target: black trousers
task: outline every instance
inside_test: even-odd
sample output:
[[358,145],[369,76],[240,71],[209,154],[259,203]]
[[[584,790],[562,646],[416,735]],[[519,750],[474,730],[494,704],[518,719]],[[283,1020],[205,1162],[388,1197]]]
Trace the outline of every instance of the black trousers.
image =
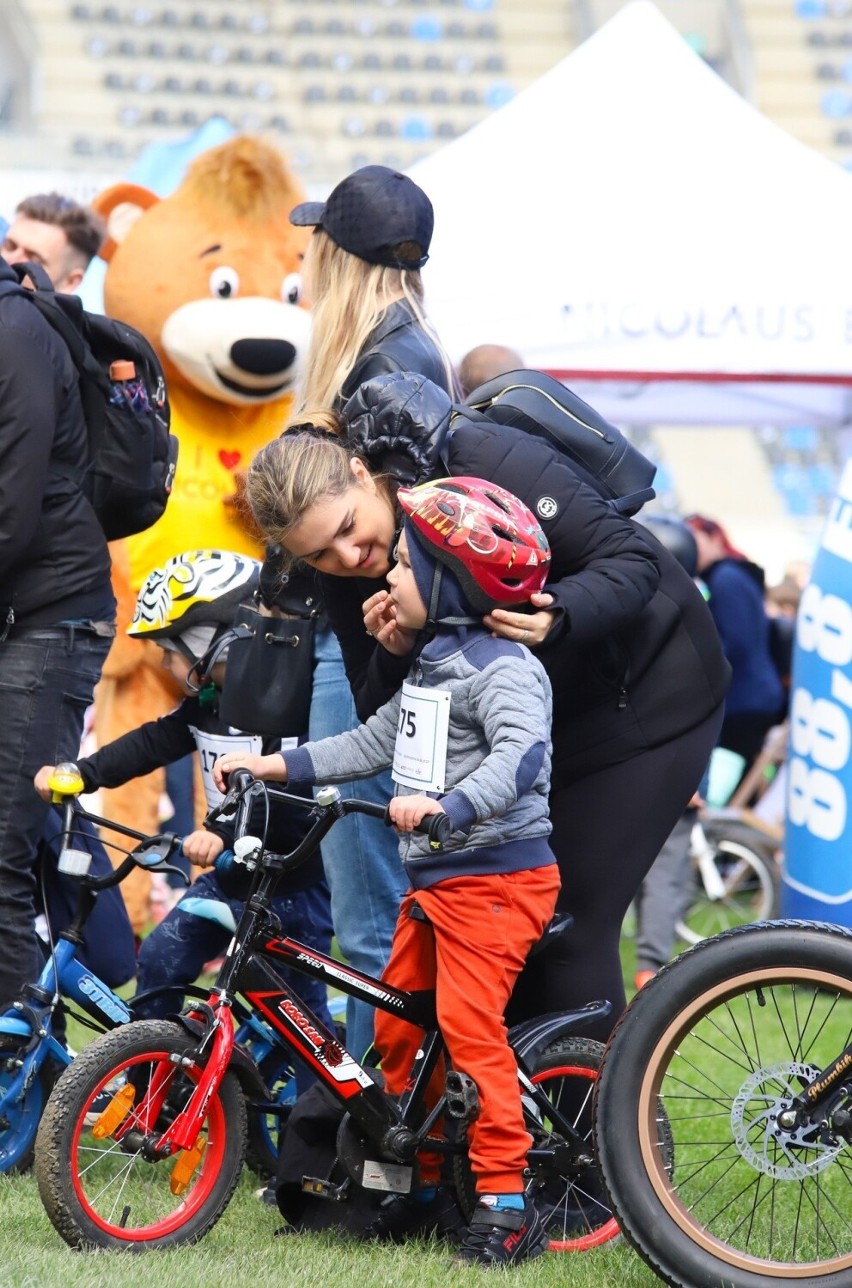
[[700,725],[669,742],[554,789],[549,800],[553,830],[550,842],[559,862],[562,883],[557,908],[574,916],[574,927],[529,962],[518,981],[506,1016],[509,1024],[551,1011],[573,1008],[598,999],[609,999],[613,1008],[607,1021],[583,1029],[581,1036],[605,1041],[626,1003],[619,949],[622,921],[640,885],[699,784],[718,736],[722,718],[722,706]]

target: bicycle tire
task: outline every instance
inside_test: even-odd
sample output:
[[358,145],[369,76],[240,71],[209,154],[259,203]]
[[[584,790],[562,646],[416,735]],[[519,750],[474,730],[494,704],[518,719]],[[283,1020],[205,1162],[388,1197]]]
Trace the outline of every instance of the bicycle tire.
[[[201,1133],[206,1146],[183,1191],[174,1192],[177,1162],[188,1157],[184,1152],[160,1161],[148,1162],[138,1148],[143,1132],[166,1123],[191,1093],[202,1071],[195,1058],[196,1040],[173,1022],[137,1021],[101,1036],[84,1049],[59,1080],[44,1113],[36,1139],[35,1168],[42,1203],[59,1234],[72,1248],[106,1248],[130,1251],[180,1246],[198,1241],[221,1217],[237,1184],[244,1158],[246,1129],[245,1100],[235,1075],[229,1071],[209,1100]],[[91,1130],[98,1119],[104,1129],[104,1102],[114,1101],[116,1092],[133,1083],[137,1105],[155,1068],[169,1077],[168,1097],[158,1124],[141,1124],[135,1140],[132,1130],[122,1142],[114,1137],[119,1128],[132,1124],[133,1108],[127,1107],[127,1119],[98,1141]]]
[[[0,1174],[24,1174],[30,1170],[33,1162],[37,1129],[46,1103],[58,1075],[58,1071],[52,1061],[46,1060],[21,1100],[14,1105],[5,1106],[3,1113],[3,1123],[0,1127]],[[3,1068],[4,1062],[20,1050],[20,1042],[7,1043],[0,1037],[0,1095],[8,1087],[18,1070]]]
[[[547,1174],[538,1166],[534,1166],[525,1189],[536,1205],[550,1239],[550,1251],[584,1251],[601,1245],[618,1236],[619,1230],[595,1169]],[[599,1042],[567,1036],[556,1041],[539,1057],[532,1074],[532,1081],[548,1088],[547,1094],[564,1112],[566,1099],[571,1101],[569,1117],[572,1124],[588,1142],[592,1142],[591,1098],[604,1050]],[[476,1202],[475,1178],[466,1152],[454,1158],[455,1181],[459,1202],[466,1219],[470,1221]],[[556,1143],[560,1140],[539,1117],[537,1107],[524,1101],[524,1122],[533,1139],[533,1147]]]
[[[701,943],[668,966],[636,995],[614,1030],[604,1056],[594,1098],[598,1161],[624,1236],[657,1275],[676,1288],[782,1288],[848,1288],[852,1278],[852,1225],[848,1220],[852,1146],[841,1140],[786,1136],[774,1124],[782,1106],[845,1048],[852,1035],[852,931],[816,923],[784,921],[736,929]],[[674,1169],[670,1175],[654,1125],[657,1103],[668,1113]]]
[[725,895],[715,901],[707,896],[700,875],[696,871],[696,894],[689,909],[677,924],[677,935],[685,944],[694,945],[706,938],[745,924],[773,919],[778,915],[780,903],[781,873],[771,843],[746,824],[718,819],[702,823],[707,841],[713,849],[716,866],[725,887]]
[[247,1133],[245,1161],[248,1167],[263,1181],[276,1176],[278,1161],[278,1140],[279,1136],[296,1096],[294,1071],[292,1059],[284,1050],[273,1050],[258,1065],[259,1072],[270,1092],[270,1099],[278,1103],[283,1109],[279,1114],[267,1113],[247,1100]]

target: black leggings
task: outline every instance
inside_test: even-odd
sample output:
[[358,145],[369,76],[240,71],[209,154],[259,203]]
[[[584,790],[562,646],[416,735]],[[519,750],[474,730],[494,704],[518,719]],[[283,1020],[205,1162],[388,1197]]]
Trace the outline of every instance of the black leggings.
[[553,831],[550,842],[558,860],[562,882],[557,908],[572,914],[575,925],[550,948],[534,956],[518,980],[506,1018],[511,1023],[548,1012],[573,1008],[597,999],[608,999],[613,1005],[608,1020],[583,1029],[580,1035],[605,1041],[626,1003],[619,949],[622,922],[636,892],[699,783],[717,739],[722,717],[722,707],[697,727],[671,741],[551,791],[550,808]]

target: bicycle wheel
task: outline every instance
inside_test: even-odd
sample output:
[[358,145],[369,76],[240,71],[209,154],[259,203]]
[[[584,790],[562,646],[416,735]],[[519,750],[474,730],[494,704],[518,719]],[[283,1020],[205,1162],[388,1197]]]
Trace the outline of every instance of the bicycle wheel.
[[[198,1241],[222,1215],[237,1183],[243,1161],[246,1127],[244,1098],[235,1076],[229,1072],[211,1098],[194,1148],[154,1162],[142,1152],[146,1134],[162,1130],[188,1100],[202,1072],[195,1058],[196,1041],[177,1025],[164,1021],[137,1021],[95,1040],[80,1054],[59,1081],[43,1116],[36,1142],[36,1175],[43,1204],[59,1235],[72,1247],[134,1250],[181,1245]],[[155,1074],[169,1084],[166,1100],[156,1122],[142,1121],[135,1110]]]
[[[774,1282],[804,1288],[848,1288],[852,1280],[852,1145],[827,1129],[784,1131],[777,1116],[852,1040],[852,932],[812,923],[780,922],[734,930],[698,945],[671,964],[640,991],[619,1022],[606,1051],[595,1095],[598,1159],[624,1235],[654,1271],[671,1285],[765,1288]],[[658,1102],[668,1115],[675,1171],[669,1174],[656,1125]]]
[[266,1180],[277,1173],[279,1136],[296,1098],[295,1074],[292,1060],[284,1050],[274,1050],[258,1064],[259,1071],[270,1093],[270,1100],[280,1106],[277,1112],[265,1110],[248,1101],[247,1106],[247,1130],[246,1163],[260,1179]]
[[778,915],[780,892],[780,872],[770,844],[751,828],[735,821],[712,820],[702,824],[707,841],[712,848],[715,867],[719,877],[719,890],[708,892],[698,870],[695,875],[695,895],[688,911],[677,925],[677,935],[686,944],[696,944],[704,938],[746,924],[770,919]]
[[[49,1059],[43,1065],[23,1096],[13,1103],[4,1103],[0,1109],[0,1173],[25,1173],[32,1166],[37,1129],[47,1100],[57,1076],[55,1066]],[[15,1062],[20,1050],[20,1040],[9,1041],[0,1037],[0,1102],[19,1070]]]
[[[527,1192],[533,1199],[549,1236],[551,1251],[585,1251],[617,1237],[619,1230],[595,1167],[568,1165],[558,1157],[552,1162],[538,1160],[532,1152]],[[536,1066],[531,1080],[543,1089],[549,1102],[565,1116],[591,1148],[592,1142],[591,1100],[604,1048],[598,1042],[570,1037],[560,1039],[543,1053]],[[531,1135],[533,1151],[558,1147],[562,1138],[536,1104],[523,1097],[525,1124]],[[455,1178],[459,1201],[466,1218],[470,1219],[476,1203],[475,1178],[465,1152],[454,1159]]]

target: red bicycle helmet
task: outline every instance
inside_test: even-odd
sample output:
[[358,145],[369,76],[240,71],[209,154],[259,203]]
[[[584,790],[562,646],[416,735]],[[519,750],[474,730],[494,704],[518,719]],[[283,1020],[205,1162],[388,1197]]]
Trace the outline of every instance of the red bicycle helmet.
[[523,502],[505,489],[480,478],[460,476],[438,480],[398,490],[398,502],[433,555],[454,572],[473,608],[484,613],[496,606],[526,602],[533,593],[543,590],[551,557],[548,542],[536,518]]

